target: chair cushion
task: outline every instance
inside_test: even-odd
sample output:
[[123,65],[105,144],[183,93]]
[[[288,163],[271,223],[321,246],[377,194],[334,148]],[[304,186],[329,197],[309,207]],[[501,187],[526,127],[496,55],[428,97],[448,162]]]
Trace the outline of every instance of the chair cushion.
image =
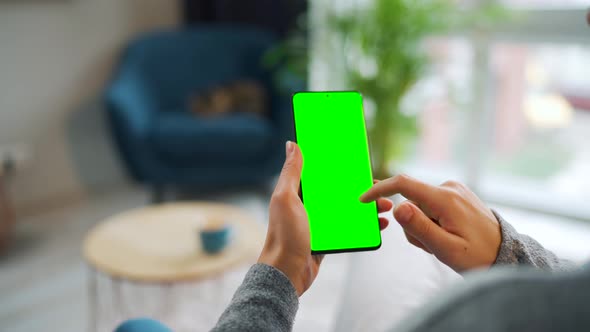
[[272,143],[273,131],[270,121],[251,114],[239,113],[234,113],[222,116],[210,117],[200,117],[184,112],[162,112],[155,121],[151,136],[151,142],[157,154],[165,161],[187,166],[211,165],[233,163],[243,164],[248,163],[252,164],[266,157]]

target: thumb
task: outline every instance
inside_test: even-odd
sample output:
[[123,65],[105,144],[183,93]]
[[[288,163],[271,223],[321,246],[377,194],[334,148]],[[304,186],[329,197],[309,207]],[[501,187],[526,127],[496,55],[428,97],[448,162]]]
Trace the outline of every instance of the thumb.
[[459,237],[446,231],[434,222],[428,217],[416,206],[410,202],[404,202],[397,207],[394,211],[394,217],[403,228],[406,233],[416,239],[430,251],[435,254],[440,253],[444,254],[453,248]]
[[301,174],[303,163],[301,152],[297,144],[287,140],[286,147],[286,159],[282,170],[277,183],[276,189],[281,190],[291,191],[297,193],[299,190]]

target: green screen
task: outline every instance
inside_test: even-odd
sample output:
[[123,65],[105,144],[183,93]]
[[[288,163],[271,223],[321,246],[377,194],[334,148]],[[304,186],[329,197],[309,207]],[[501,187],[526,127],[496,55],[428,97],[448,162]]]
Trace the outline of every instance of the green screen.
[[361,203],[358,197],[372,186],[372,177],[368,144],[363,111],[361,94],[355,92],[304,92],[293,95],[293,108],[297,142],[303,154],[303,167],[301,179],[302,197],[309,218],[311,237],[311,248],[313,252],[334,251],[348,251],[379,248],[381,242],[376,203]]

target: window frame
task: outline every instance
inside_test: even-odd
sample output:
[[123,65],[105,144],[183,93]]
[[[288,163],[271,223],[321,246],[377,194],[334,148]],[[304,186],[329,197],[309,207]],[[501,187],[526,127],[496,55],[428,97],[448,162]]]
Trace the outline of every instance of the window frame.
[[498,42],[513,42],[531,44],[545,43],[558,44],[586,44],[590,46],[590,28],[587,24],[586,17],[587,9],[582,8],[554,9],[530,9],[510,8],[519,19],[513,20],[490,31],[479,31],[475,33],[468,33],[467,38],[474,48],[474,59],[472,68],[474,84],[473,98],[471,106],[473,111],[469,120],[471,129],[467,160],[464,169],[465,181],[468,186],[485,201],[514,208],[582,221],[590,222],[590,210],[578,208],[564,208],[557,204],[548,203],[549,197],[541,203],[535,200],[528,200],[517,195],[507,195],[487,190],[483,187],[485,152],[481,147],[486,146],[494,128],[491,118],[494,114],[492,99],[493,88],[491,89],[492,78],[489,66],[491,45]]

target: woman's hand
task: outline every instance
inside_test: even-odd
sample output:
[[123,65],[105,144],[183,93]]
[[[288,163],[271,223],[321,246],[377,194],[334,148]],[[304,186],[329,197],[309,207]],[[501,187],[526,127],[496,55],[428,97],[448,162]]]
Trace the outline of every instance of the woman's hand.
[[410,243],[434,255],[441,261],[456,271],[461,272],[475,268],[491,266],[496,259],[501,242],[501,232],[500,225],[491,211],[479,198],[464,185],[450,180],[438,187],[429,185],[404,175],[399,175],[377,183],[361,197],[361,201],[367,202],[396,194],[400,194],[409,199],[394,210],[394,217],[404,229],[407,238]]
[[[287,276],[300,296],[309,288],[318,274],[323,255],[311,255],[309,224],[307,214],[299,195],[300,179],[303,162],[301,152],[298,146],[292,142],[287,142],[286,149],[287,155],[286,160],[271,200],[269,211],[270,218],[266,240],[258,262],[272,266],[278,269]],[[378,199],[377,203],[379,212],[389,211],[393,207],[393,203],[386,199]],[[379,221],[381,230],[387,227],[387,219],[381,217]],[[327,209],[336,209],[338,206],[326,206]]]

